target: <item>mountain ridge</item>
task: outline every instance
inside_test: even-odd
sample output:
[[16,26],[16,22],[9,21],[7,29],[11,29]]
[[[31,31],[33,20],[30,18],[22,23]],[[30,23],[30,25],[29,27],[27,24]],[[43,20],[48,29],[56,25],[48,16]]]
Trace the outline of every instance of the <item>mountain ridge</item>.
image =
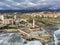
[[25,13],[36,12],[44,12],[42,11],[51,12],[60,12],[60,9],[56,10],[46,9],[42,9],[38,10],[0,10],[0,13],[15,13],[13,12]]

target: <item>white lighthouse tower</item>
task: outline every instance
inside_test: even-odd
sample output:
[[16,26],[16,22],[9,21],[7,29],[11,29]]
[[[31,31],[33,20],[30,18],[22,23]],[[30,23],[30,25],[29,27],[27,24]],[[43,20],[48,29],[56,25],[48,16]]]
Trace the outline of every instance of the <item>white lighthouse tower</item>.
[[35,26],[35,20],[33,18],[33,29]]
[[34,19],[35,15],[33,15],[33,21],[32,26],[29,27],[29,30],[39,30],[39,26],[35,25],[35,17]]

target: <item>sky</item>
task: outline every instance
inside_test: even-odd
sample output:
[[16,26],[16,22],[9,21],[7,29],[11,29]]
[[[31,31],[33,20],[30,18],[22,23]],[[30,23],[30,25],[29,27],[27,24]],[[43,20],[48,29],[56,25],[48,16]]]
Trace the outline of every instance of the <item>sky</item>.
[[60,8],[60,0],[0,0],[0,10],[33,10],[37,9],[37,10],[45,8],[48,9],[52,9],[50,10],[55,9],[53,10],[58,9]]

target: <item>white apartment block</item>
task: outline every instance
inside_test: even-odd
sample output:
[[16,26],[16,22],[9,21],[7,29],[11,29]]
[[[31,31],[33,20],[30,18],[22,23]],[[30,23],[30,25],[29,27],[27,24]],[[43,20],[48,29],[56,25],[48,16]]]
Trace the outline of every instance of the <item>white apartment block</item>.
[[5,15],[0,14],[0,23],[5,24],[13,24],[13,22],[16,18],[16,15],[13,16]]

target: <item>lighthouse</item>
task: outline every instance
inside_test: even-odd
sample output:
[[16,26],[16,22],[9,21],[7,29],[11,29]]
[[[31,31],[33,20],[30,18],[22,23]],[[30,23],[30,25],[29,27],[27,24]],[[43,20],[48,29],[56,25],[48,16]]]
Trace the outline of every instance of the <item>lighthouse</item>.
[[35,26],[35,20],[33,18],[33,29]]
[[29,27],[29,30],[39,30],[39,26],[35,25],[35,17],[34,19],[35,16],[33,14],[32,26]]

